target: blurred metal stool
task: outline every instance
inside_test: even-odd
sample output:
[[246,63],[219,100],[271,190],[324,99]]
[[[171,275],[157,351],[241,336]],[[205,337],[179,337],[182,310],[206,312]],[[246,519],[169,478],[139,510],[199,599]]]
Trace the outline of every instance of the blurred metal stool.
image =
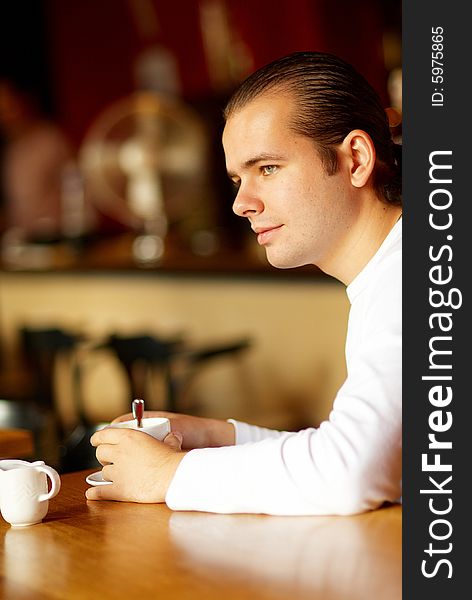
[[[89,445],[89,438],[97,428],[88,421],[82,407],[81,396],[80,366],[74,359],[74,355],[83,336],[56,328],[38,328],[22,327],[20,331],[20,340],[25,363],[32,371],[34,382],[34,388],[31,400],[37,410],[41,411],[52,423],[51,427],[53,436],[57,439],[51,441],[52,446],[56,445],[57,454],[55,466],[61,473],[96,466],[97,462],[93,448]],[[59,358],[66,356],[71,359],[68,375],[70,379],[75,415],[75,421],[72,427],[68,426],[61,418],[60,399],[56,397],[54,384],[55,372]]]
[[[205,364],[214,359],[227,355],[235,356],[249,347],[250,343],[248,339],[242,339],[223,344],[216,344],[192,348],[187,345],[182,338],[162,339],[155,336],[145,335],[123,336],[113,334],[99,347],[112,349],[125,370],[129,380],[132,398],[146,398],[146,375],[149,370],[157,369],[161,371],[164,376],[166,395],[162,409],[172,412],[178,412],[183,392],[193,377],[201,368]],[[178,371],[174,368],[178,362],[179,367]]]
[[46,417],[44,411],[41,411],[33,402],[20,400],[0,399],[0,432],[3,430],[12,430],[17,431],[26,430],[31,436],[31,445],[28,445],[27,453],[20,452],[8,457],[12,458],[25,458],[34,460],[39,458],[38,452],[41,442],[41,435],[46,423]]

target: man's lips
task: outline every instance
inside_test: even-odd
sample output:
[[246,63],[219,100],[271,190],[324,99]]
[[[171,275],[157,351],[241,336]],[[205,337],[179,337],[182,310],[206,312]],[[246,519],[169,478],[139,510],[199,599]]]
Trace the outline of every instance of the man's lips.
[[284,225],[277,225],[279,226],[260,227],[256,227],[252,229],[257,235],[257,240],[260,245],[263,245],[267,243],[271,240],[278,230],[280,230]]

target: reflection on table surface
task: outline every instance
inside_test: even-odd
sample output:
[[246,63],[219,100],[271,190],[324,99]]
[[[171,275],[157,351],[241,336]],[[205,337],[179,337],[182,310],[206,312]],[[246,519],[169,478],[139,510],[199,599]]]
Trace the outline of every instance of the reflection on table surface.
[[60,495],[50,503],[49,513],[42,524],[24,528],[11,528],[3,519],[0,523],[0,536],[3,540],[0,570],[4,598],[144,598],[267,599],[295,598],[395,600],[401,598],[401,507],[396,506],[353,517],[275,517],[259,515],[224,515],[190,512],[173,512],[163,505],[141,505],[129,503],[87,502],[84,496],[86,471],[64,475]]

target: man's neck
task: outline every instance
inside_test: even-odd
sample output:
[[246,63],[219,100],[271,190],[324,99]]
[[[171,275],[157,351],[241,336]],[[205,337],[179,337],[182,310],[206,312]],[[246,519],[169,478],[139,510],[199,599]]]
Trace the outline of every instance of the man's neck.
[[377,201],[369,204],[361,210],[360,217],[350,231],[341,250],[332,260],[325,271],[348,286],[362,270],[378,250],[402,214],[402,207]]

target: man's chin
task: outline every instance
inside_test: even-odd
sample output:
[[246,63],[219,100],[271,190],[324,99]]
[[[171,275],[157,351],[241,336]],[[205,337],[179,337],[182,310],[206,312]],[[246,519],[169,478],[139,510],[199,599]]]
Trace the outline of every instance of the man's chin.
[[268,251],[266,254],[269,264],[276,268],[281,269],[290,269],[300,267],[308,264],[307,262],[302,260],[298,260],[293,257],[284,257],[272,255]]

